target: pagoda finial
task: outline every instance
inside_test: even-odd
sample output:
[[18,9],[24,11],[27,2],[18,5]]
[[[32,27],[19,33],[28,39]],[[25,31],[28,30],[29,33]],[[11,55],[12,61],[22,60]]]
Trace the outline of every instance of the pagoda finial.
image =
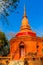
[[24,4],[24,17],[26,17],[26,8]]

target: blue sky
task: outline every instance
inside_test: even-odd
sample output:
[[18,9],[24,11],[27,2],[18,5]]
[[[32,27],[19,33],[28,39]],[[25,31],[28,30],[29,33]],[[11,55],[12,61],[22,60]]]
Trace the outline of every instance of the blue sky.
[[[2,25],[1,21],[0,24],[0,30],[4,32],[5,32],[6,35],[10,33],[11,32],[15,34],[15,33],[19,32],[21,24],[24,11],[24,3],[26,7],[26,12],[28,19],[30,25],[32,30],[36,32],[37,36],[43,36],[43,0],[20,0],[19,6],[18,7],[14,13],[13,11],[10,15],[10,16],[7,17],[9,22],[9,25],[6,24]],[[18,12],[20,13],[17,13]]]

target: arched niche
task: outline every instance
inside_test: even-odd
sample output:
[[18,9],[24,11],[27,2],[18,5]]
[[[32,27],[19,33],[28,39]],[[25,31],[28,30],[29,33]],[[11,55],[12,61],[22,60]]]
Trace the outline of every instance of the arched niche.
[[20,57],[26,56],[25,55],[25,46],[24,42],[21,41],[19,45],[19,51]]

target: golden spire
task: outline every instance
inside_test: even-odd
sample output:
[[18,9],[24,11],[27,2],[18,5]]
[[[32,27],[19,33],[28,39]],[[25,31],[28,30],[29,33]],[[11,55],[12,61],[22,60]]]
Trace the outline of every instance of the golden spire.
[[30,25],[28,23],[28,19],[26,15],[26,9],[24,4],[24,13],[22,21],[22,25],[20,30],[27,30],[25,29],[30,30]]
[[24,4],[24,17],[26,17],[26,8]]

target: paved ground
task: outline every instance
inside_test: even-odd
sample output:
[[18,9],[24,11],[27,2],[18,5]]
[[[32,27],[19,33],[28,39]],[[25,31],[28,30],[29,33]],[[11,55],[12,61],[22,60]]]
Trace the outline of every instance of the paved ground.
[[[28,64],[27,65],[43,65],[43,63],[40,60],[35,60],[35,61],[28,61]],[[23,61],[12,61],[8,65],[24,65],[24,62]],[[26,64],[25,65],[26,65]]]

